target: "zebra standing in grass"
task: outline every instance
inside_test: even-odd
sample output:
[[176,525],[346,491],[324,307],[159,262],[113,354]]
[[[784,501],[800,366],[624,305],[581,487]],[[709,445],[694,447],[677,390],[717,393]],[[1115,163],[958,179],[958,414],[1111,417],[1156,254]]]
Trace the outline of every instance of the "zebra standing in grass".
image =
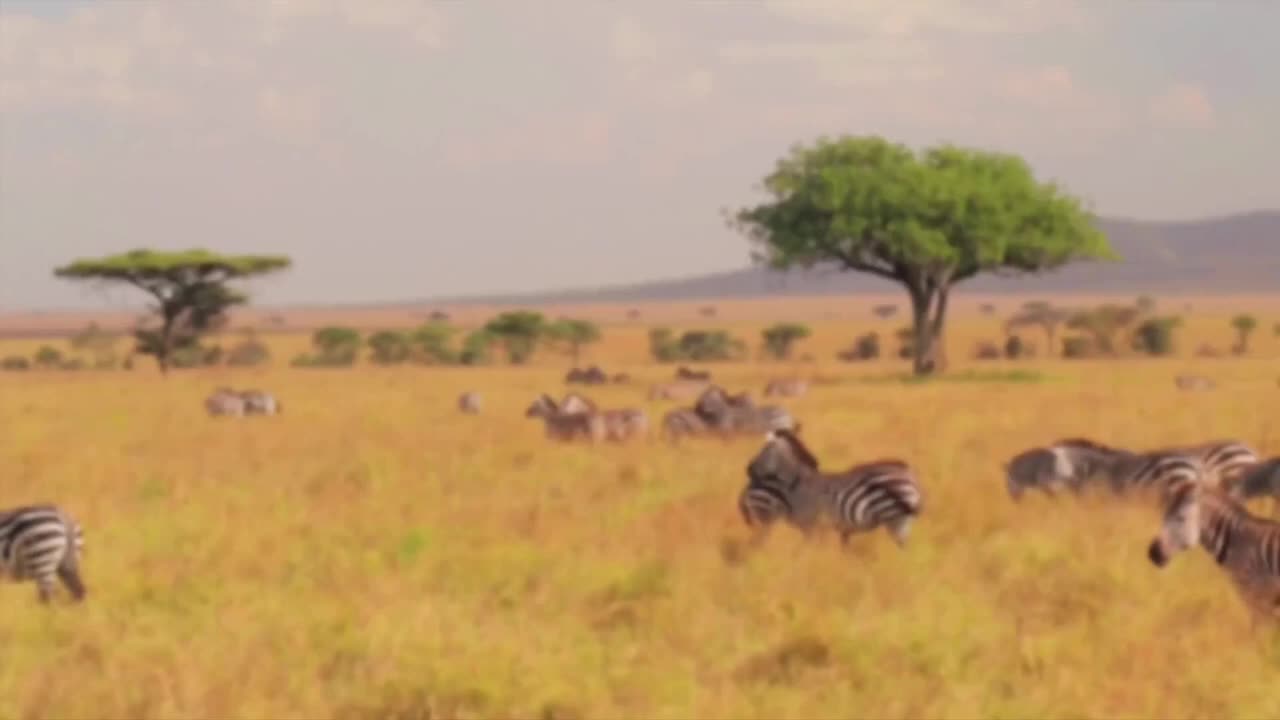
[[87,593],[79,573],[79,560],[84,548],[82,528],[70,516],[55,505],[39,504],[4,510],[0,510],[0,576],[6,575],[15,581],[31,580],[36,583],[40,602],[47,604],[51,599],[56,577],[65,585],[76,602],[82,601]]
[[254,389],[239,392],[244,402],[244,415],[275,415],[283,412],[283,405],[272,394]]
[[555,440],[568,441],[581,438],[596,441],[604,437],[605,431],[603,424],[593,414],[586,412],[565,412],[562,406],[549,396],[544,393],[537,398],[524,413],[527,418],[540,418],[544,421],[547,437]]
[[481,410],[481,397],[479,393],[473,391],[469,391],[461,394],[458,399],[457,404],[459,411],[465,414],[478,414]]
[[1183,453],[1196,459],[1202,464],[1205,474],[1205,482],[1224,489],[1229,489],[1238,483],[1244,471],[1259,461],[1258,453],[1247,444],[1234,439],[1224,439],[1194,445],[1165,448],[1161,451]]
[[1206,476],[1205,467],[1199,458],[1178,450],[1159,450],[1139,453],[1110,447],[1082,437],[1060,440],[1045,448],[1037,448],[1017,455],[1005,467],[1009,496],[1016,501],[1026,489],[1035,488],[1052,495],[1054,487],[1064,486],[1078,494],[1092,480],[1100,479],[1106,482],[1114,494],[1121,496],[1154,490],[1163,495],[1179,481],[1202,482]]
[[246,412],[246,400],[238,392],[226,387],[219,387],[205,401],[205,406],[210,416],[231,416],[236,417],[243,416]]
[[663,434],[669,442],[677,442],[686,437],[701,435],[709,432],[709,427],[703,417],[690,408],[675,408],[664,414],[661,422]]
[[760,540],[776,520],[783,519],[807,534],[823,519],[831,521],[845,545],[853,534],[885,527],[898,546],[905,546],[911,523],[923,511],[923,492],[908,464],[898,459],[885,459],[856,465],[844,471],[827,474],[820,472],[817,460],[793,431],[782,429],[769,432],[764,447],[747,466],[748,483],[739,496],[738,505],[744,521],[756,530],[756,542]]
[[794,418],[783,408],[773,405],[756,406],[746,392],[732,397],[718,386],[713,385],[703,392],[693,408],[707,423],[709,427],[723,434],[761,432],[777,429],[795,429],[796,425]]
[[1255,629],[1263,622],[1280,622],[1280,523],[1254,516],[1220,489],[1195,482],[1180,482],[1173,488],[1166,506],[1160,531],[1148,546],[1148,558],[1157,567],[1165,567],[1173,555],[1200,544],[1227,574],[1251,613]]

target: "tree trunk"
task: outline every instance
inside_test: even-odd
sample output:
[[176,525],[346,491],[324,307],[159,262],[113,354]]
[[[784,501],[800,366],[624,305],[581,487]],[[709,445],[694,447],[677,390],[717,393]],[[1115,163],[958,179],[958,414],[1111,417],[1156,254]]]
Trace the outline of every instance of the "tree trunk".
[[947,365],[947,357],[945,345],[945,325],[949,296],[949,286],[937,282],[930,287],[908,287],[912,307],[913,337],[913,375],[924,376],[945,370]]

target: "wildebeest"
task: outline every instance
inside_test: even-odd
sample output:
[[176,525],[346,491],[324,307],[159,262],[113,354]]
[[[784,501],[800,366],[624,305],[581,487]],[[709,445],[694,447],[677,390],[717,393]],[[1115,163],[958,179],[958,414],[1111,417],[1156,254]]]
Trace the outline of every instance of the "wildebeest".
[[246,412],[246,403],[245,398],[231,388],[219,387],[211,395],[207,397],[204,404],[210,416],[243,416]]
[[478,392],[472,391],[468,391],[461,394],[457,401],[457,406],[460,412],[467,414],[477,414],[481,411],[482,401],[482,397]]
[[1211,379],[1207,377],[1196,375],[1179,375],[1175,377],[1175,385],[1179,390],[1188,391],[1196,391],[1211,390],[1216,388],[1216,383]]
[[769,381],[764,390],[764,397],[799,397],[805,394],[808,388],[808,383],[806,380],[795,378],[789,379],[777,379]]

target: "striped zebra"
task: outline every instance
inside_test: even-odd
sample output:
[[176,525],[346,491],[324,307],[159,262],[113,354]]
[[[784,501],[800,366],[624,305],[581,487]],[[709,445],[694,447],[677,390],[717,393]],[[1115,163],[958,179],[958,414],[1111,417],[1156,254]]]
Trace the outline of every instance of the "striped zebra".
[[572,393],[559,403],[544,393],[526,410],[526,417],[539,417],[544,420],[548,438],[567,441],[582,438],[595,442],[608,441],[623,441],[647,434],[649,425],[647,414],[642,410],[630,408],[601,410],[589,399]]
[[707,423],[710,428],[722,434],[751,433],[762,432],[778,429],[795,429],[796,425],[794,418],[783,408],[773,405],[756,406],[746,392],[731,396],[718,386],[712,384],[698,399],[693,408]]
[[543,392],[528,408],[525,413],[526,418],[540,418],[544,421],[547,437],[554,440],[569,441],[581,438],[586,439],[593,439],[597,433],[591,421],[591,416],[585,413],[577,412],[572,413],[564,412],[559,403]]
[[1254,516],[1220,489],[1193,482],[1181,482],[1174,488],[1166,505],[1160,530],[1148,547],[1148,558],[1155,567],[1164,568],[1173,556],[1198,544],[1204,549],[1227,574],[1251,613],[1254,629],[1264,622],[1280,622],[1280,523]]
[[275,415],[283,412],[283,405],[271,394],[260,390],[250,389],[238,393],[244,402],[244,415]]
[[766,385],[764,392],[764,397],[798,397],[803,396],[807,392],[809,385],[808,381],[801,379],[794,378],[790,379],[777,379],[769,381]]
[[764,446],[747,466],[747,483],[738,498],[739,511],[747,525],[755,530],[757,543],[777,520],[784,520],[808,535],[823,520],[830,522],[840,534],[842,544],[847,544],[852,535],[884,527],[899,546],[905,546],[912,521],[923,511],[923,492],[908,464],[898,459],[885,459],[860,464],[836,473],[821,473],[817,460],[793,431],[782,429],[768,432]]
[[1193,445],[1164,448],[1163,452],[1179,452],[1195,458],[1202,464],[1205,474],[1205,481],[1212,485],[1225,489],[1229,489],[1238,482],[1244,471],[1259,461],[1259,455],[1252,447],[1240,441],[1232,439],[1222,439]]
[[56,576],[68,590],[76,602],[82,601],[87,592],[79,573],[80,558],[84,551],[83,529],[65,512],[53,504],[38,504],[0,511],[0,576],[6,575],[14,581],[30,580],[36,582],[40,603],[50,603]]
[[1256,463],[1243,469],[1238,481],[1229,488],[1229,493],[1236,499],[1243,502],[1260,497],[1269,497],[1273,499],[1273,515],[1280,515],[1280,455]]
[[1078,494],[1095,479],[1104,480],[1116,496],[1155,491],[1163,495],[1176,483],[1185,480],[1200,482],[1206,475],[1203,463],[1195,456],[1176,450],[1136,452],[1115,448],[1084,438],[1069,438],[1060,440],[1045,448],[1036,448],[1017,455],[1005,466],[1007,487],[1010,497],[1017,502],[1026,489],[1036,488],[1052,496],[1054,487],[1065,487]]
[[207,397],[204,404],[210,416],[231,416],[236,417],[243,416],[246,412],[246,401],[238,392],[226,387],[220,387]]
[[481,412],[482,400],[481,396],[478,392],[472,391],[463,392],[458,398],[457,403],[458,410],[465,414],[477,414]]
[[675,443],[687,437],[703,435],[710,431],[709,425],[697,412],[690,408],[675,408],[664,414],[661,423],[663,434],[668,441]]

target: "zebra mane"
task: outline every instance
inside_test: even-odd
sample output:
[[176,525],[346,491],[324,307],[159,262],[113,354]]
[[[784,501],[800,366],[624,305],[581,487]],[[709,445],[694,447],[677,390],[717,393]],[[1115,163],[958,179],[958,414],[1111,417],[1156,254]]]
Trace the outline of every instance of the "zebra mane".
[[1108,453],[1117,451],[1112,447],[1087,438],[1079,437],[1070,437],[1072,438],[1061,439],[1056,441],[1049,446],[1051,448],[1071,448]]
[[819,470],[819,464],[817,459],[798,437],[791,430],[780,428],[771,431],[768,436],[771,442],[782,441],[787,444],[792,455],[803,464],[815,471]]

